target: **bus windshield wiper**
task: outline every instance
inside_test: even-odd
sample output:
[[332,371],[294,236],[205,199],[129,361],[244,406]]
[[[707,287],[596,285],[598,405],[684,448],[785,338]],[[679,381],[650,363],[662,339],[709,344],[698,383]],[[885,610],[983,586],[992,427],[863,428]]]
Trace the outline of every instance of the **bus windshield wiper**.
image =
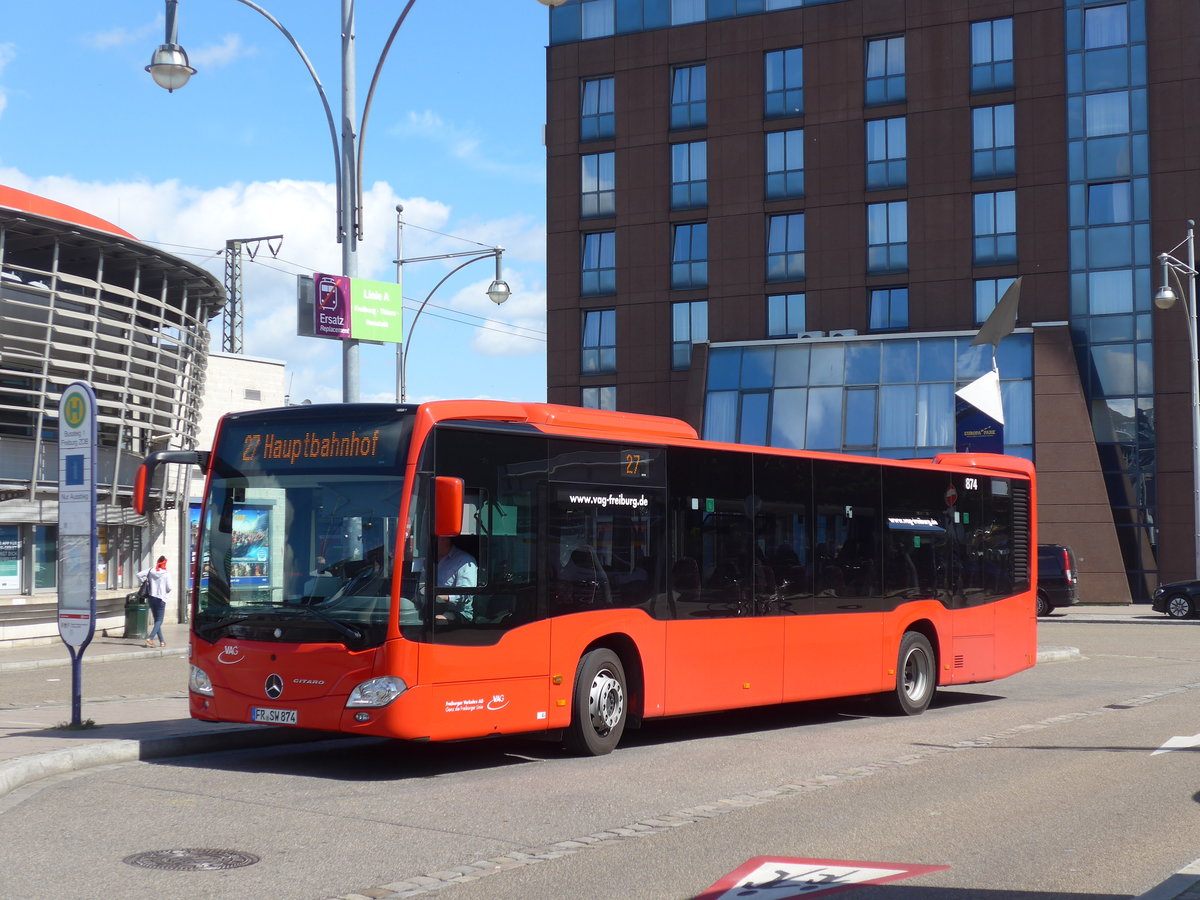
[[229,626],[243,623],[255,619],[298,619],[310,614],[331,626],[343,636],[356,640],[361,640],[363,636],[361,632],[337,620],[328,614],[311,607],[307,607],[302,610],[271,608],[260,609],[240,615],[230,615],[212,622],[196,625],[195,629],[198,634],[206,637],[212,633]]
[[205,637],[210,633],[226,627],[244,622],[262,615],[263,611],[259,610],[253,613],[226,616],[215,621],[195,625],[195,631]]
[[334,618],[330,615],[312,606],[308,606],[300,610],[288,610],[286,618],[298,619],[310,614],[332,626],[342,635],[359,641],[363,636],[361,632]]

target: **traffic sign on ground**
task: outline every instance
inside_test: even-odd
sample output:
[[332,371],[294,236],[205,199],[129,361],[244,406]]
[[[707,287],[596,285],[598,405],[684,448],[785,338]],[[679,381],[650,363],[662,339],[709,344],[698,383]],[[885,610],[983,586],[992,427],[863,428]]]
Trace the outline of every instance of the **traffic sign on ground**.
[[754,857],[721,879],[698,896],[695,900],[788,900],[792,898],[823,896],[844,892],[865,885],[875,885],[945,870],[947,866],[793,858]]

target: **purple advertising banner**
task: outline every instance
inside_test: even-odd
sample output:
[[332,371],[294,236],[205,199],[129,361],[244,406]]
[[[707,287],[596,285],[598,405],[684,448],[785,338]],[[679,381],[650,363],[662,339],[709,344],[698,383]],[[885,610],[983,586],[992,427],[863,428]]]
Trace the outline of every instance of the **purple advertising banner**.
[[351,329],[350,278],[314,272],[315,291],[314,304],[314,335],[320,337],[343,338],[350,337]]

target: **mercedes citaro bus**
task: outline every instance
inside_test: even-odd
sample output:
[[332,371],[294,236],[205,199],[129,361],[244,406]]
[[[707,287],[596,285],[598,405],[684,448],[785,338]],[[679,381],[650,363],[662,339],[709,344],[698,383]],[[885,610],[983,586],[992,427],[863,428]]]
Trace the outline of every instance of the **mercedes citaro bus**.
[[135,508],[151,503],[155,468],[164,462],[198,464],[208,476],[194,534],[189,695],[191,715],[204,720],[263,723],[414,740],[444,741],[504,734],[547,734],[582,754],[607,754],[627,728],[651,718],[825,698],[874,695],[896,713],[914,715],[926,710],[938,686],[990,681],[1031,667],[1036,659],[1035,472],[1028,461],[999,455],[944,454],[931,460],[899,461],[702,441],[691,427],[675,419],[549,405],[483,401],[442,401],[416,405],[372,404],[304,406],[230,414],[222,418],[212,451],[161,451],[148,456],[137,477]]

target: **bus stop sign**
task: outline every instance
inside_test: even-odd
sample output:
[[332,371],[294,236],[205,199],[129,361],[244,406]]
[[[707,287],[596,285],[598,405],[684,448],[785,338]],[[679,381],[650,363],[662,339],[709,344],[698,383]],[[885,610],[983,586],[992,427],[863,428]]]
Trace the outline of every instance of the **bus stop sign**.
[[58,553],[59,559],[58,586],[58,609],[59,631],[64,643],[73,648],[84,648],[94,635],[96,603],[96,532],[95,449],[97,432],[95,395],[88,383],[74,382],[64,390],[59,405]]

